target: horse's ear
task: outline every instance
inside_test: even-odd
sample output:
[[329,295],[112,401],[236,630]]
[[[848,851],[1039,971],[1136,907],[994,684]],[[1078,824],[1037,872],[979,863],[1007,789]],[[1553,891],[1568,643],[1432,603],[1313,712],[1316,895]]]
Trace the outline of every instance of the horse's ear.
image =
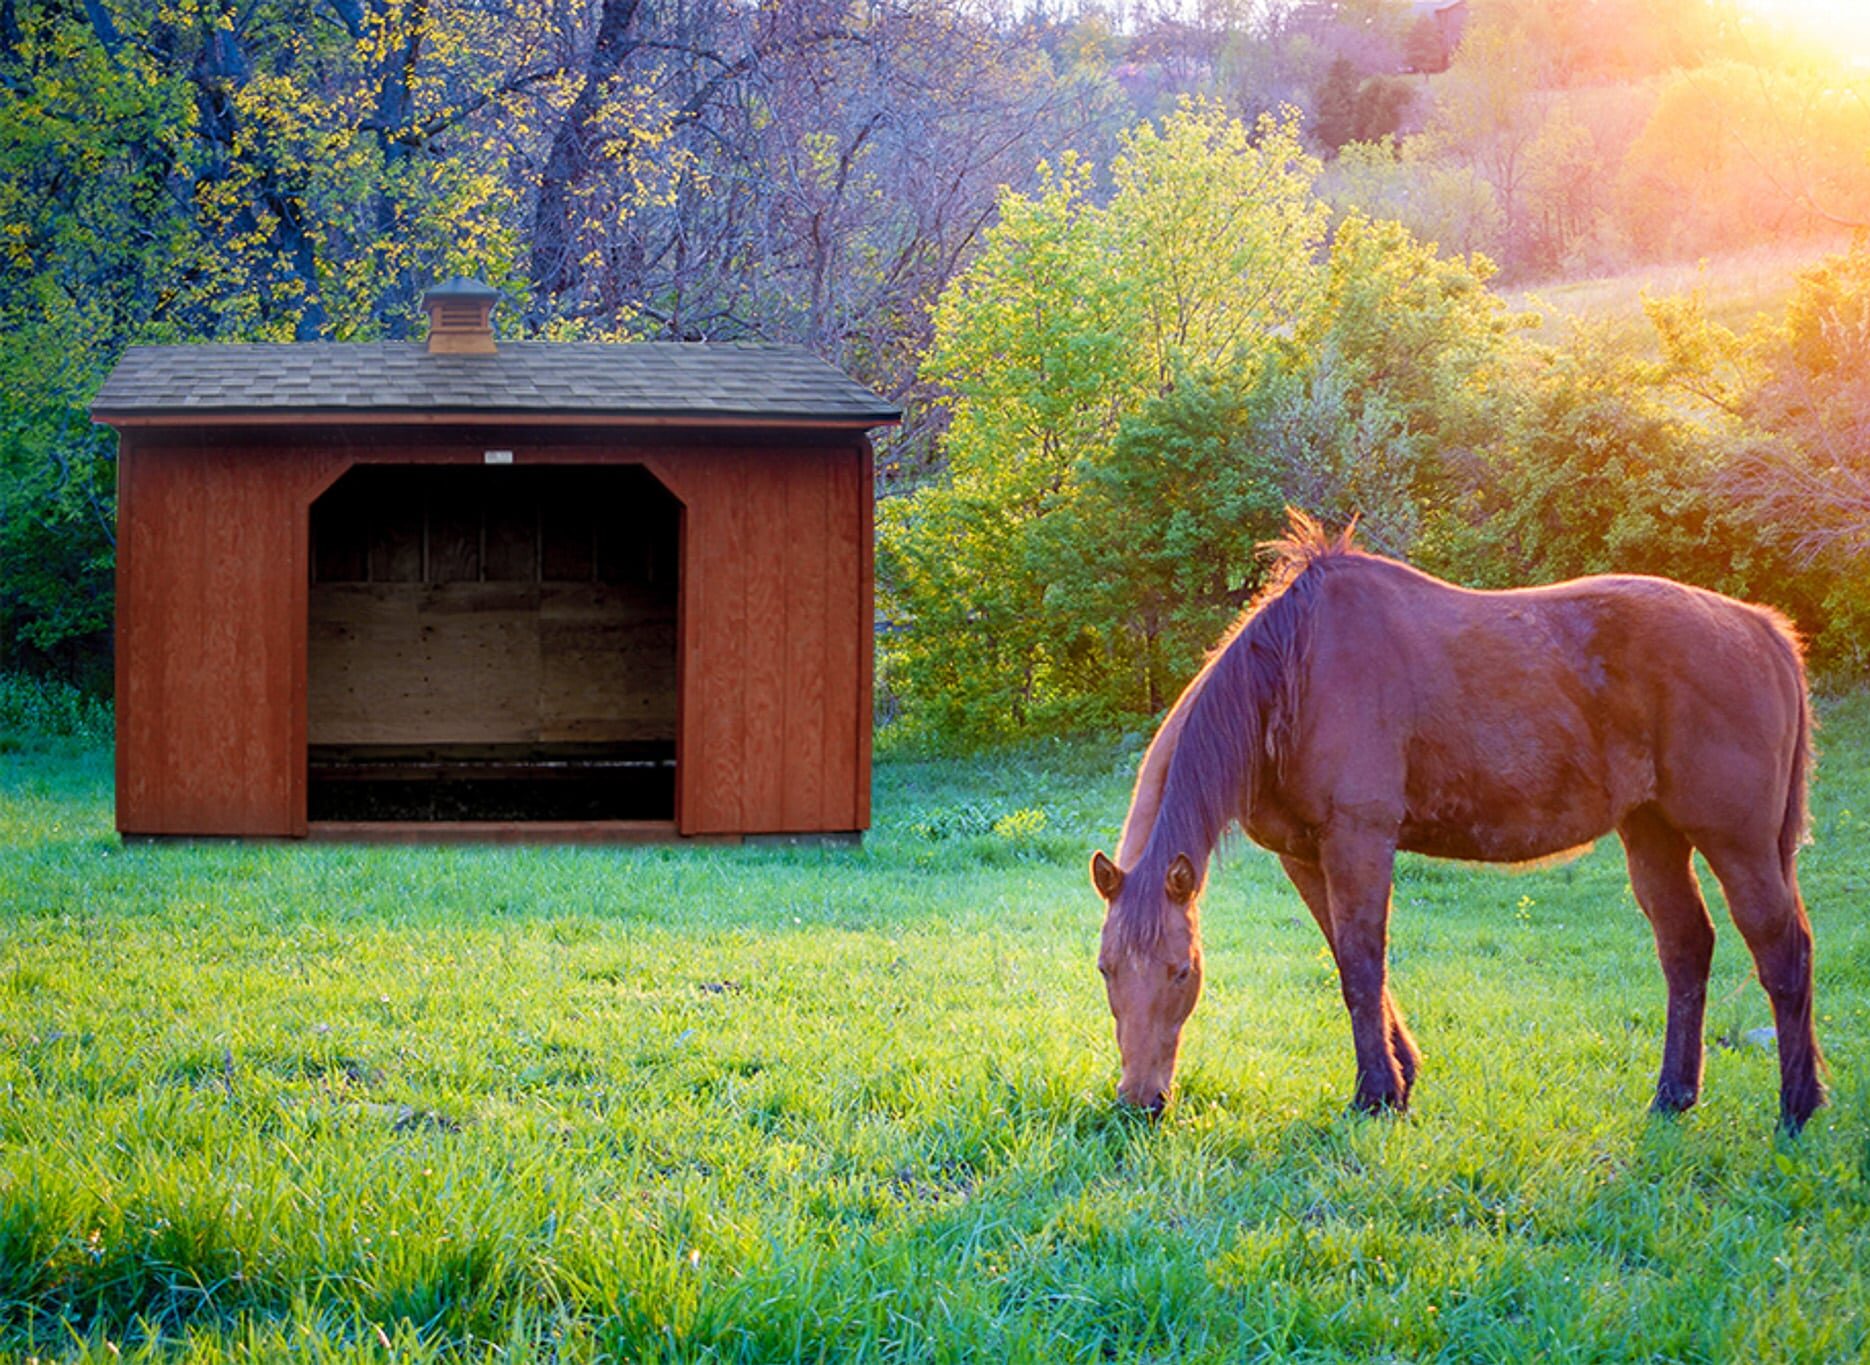
[[1165,891],[1169,899],[1179,904],[1186,904],[1192,901],[1199,889],[1199,876],[1192,862],[1186,854],[1178,854],[1165,873]]
[[1099,894],[1107,901],[1114,900],[1120,891],[1124,878],[1123,871],[1100,850],[1094,853],[1091,863],[1091,879]]

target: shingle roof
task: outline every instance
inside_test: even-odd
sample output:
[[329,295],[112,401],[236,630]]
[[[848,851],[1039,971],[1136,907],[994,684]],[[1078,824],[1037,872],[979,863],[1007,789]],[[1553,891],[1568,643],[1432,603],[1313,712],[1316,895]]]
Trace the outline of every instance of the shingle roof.
[[899,409],[799,347],[740,343],[588,343],[502,342],[495,355],[431,355],[421,343],[310,343],[132,346],[113,370],[91,406],[94,419],[196,414],[278,416],[290,413],[557,413],[631,417],[819,421],[841,425],[880,425],[900,420]]

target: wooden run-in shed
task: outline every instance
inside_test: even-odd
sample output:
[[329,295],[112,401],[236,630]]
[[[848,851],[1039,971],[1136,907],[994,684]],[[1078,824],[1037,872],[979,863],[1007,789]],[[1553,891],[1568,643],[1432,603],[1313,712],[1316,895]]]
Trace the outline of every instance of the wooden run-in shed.
[[124,835],[547,839],[857,833],[869,825],[873,596],[871,428],[898,420],[898,410],[800,349],[764,345],[493,343],[490,289],[463,281],[431,293],[429,343],[162,346],[131,348],[99,394],[92,413],[120,432],[117,597],[117,822]]

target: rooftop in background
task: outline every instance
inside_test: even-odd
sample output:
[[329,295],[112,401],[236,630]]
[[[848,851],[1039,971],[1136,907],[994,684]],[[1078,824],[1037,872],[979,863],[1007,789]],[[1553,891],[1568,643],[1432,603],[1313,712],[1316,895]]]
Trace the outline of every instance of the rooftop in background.
[[754,425],[776,422],[869,427],[900,421],[901,410],[803,349],[781,345],[737,343],[591,343],[503,342],[495,355],[436,355],[420,343],[343,343],[339,342],[137,346],[127,350],[94,400],[91,415],[100,422],[194,416],[281,418],[290,415],[558,415],[647,420],[742,420]]

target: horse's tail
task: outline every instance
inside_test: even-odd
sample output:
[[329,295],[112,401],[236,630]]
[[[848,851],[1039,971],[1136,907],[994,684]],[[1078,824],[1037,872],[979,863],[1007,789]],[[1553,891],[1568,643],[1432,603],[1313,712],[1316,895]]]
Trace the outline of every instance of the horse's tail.
[[1794,880],[1796,853],[1809,835],[1809,786],[1813,757],[1814,720],[1800,642],[1792,628],[1782,620],[1774,620],[1772,635],[1788,662],[1796,692],[1798,709],[1791,768],[1779,838],[1779,850],[1786,879],[1790,883]]

